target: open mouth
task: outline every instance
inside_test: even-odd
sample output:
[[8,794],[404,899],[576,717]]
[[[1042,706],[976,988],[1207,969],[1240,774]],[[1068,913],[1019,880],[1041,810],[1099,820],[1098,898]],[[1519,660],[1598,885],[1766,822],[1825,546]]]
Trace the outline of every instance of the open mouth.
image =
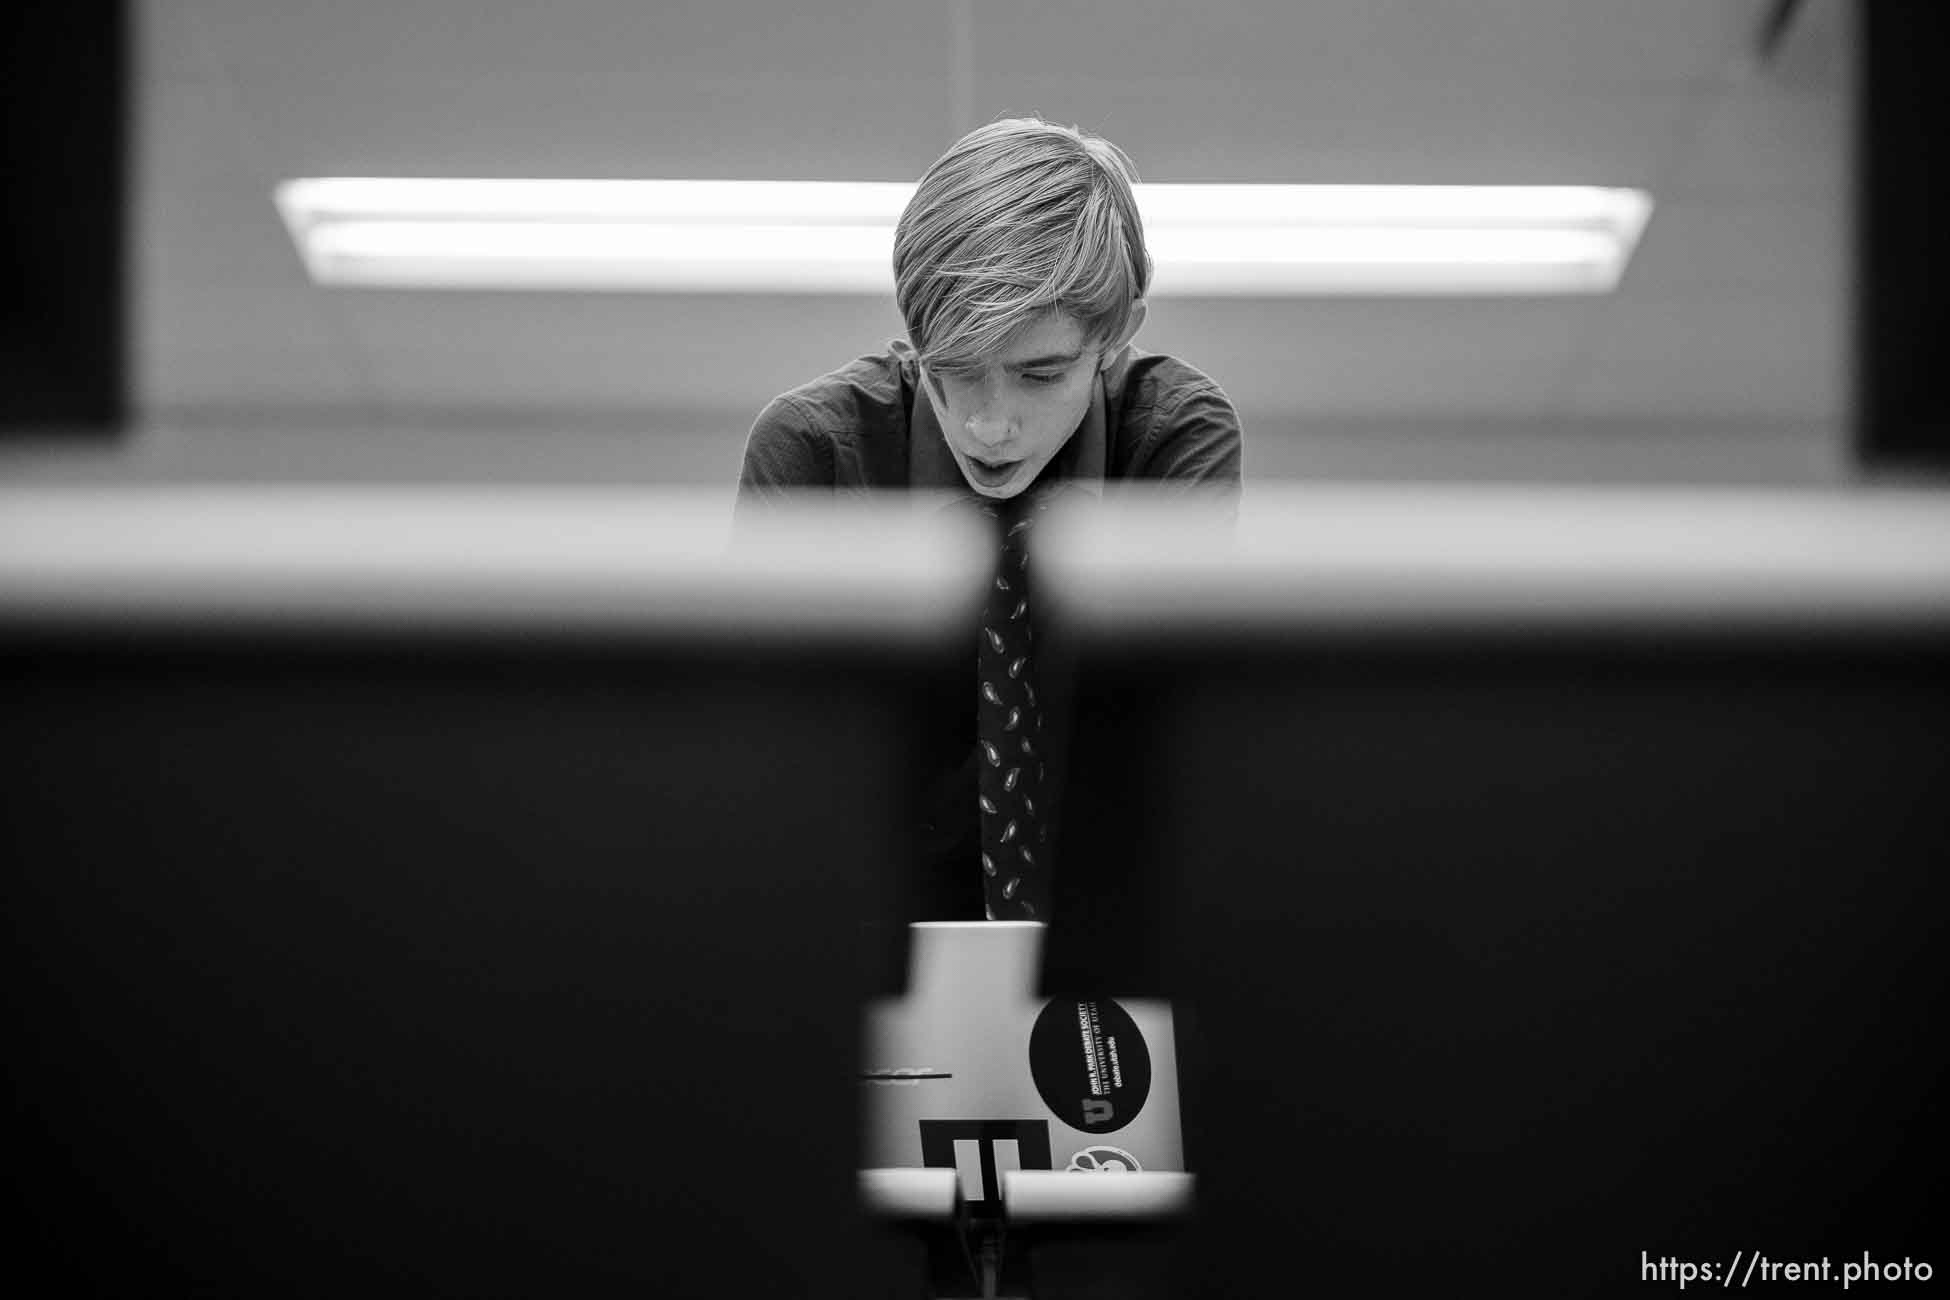
[[972,474],[985,485],[999,485],[1013,475],[1021,462],[1017,461],[993,462],[974,457],[968,457],[967,463]]

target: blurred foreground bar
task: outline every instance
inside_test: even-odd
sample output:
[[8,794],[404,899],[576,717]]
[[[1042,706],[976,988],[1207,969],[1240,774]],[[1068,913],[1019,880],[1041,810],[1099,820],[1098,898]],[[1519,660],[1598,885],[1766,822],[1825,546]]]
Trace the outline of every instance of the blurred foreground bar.
[[1073,622],[1098,636],[1242,635],[1311,638],[1467,634],[1494,638],[1616,631],[1665,636],[1692,631],[1712,638],[1749,632],[1940,633],[1950,620],[1950,491],[1885,488],[1850,491],[1660,488],[1317,487],[1254,485],[1236,523],[1200,503],[1127,491],[1112,508],[1076,510],[1054,520],[1045,535],[1047,582]]
[[179,627],[203,636],[239,632],[453,632],[567,639],[726,635],[792,643],[925,644],[970,610],[981,580],[978,536],[961,521],[926,508],[932,498],[875,504],[811,496],[742,524],[734,540],[725,493],[642,489],[347,486],[47,486],[0,486],[0,613],[11,627]]
[[[1269,489],[1249,490],[1234,539],[1198,513],[1139,500],[1074,516],[1044,533],[1043,586],[1081,647],[1078,712],[1045,983],[1172,996],[1178,1017],[1188,1165],[1200,1179],[1194,1219],[1181,1230],[1115,1246],[1136,1269],[1118,1294],[1643,1294],[1642,1255],[1726,1263],[1737,1249],[1813,1258],[1940,1257],[1945,1036],[1950,784],[1950,495],[1901,492],[1827,493]],[[1041,1295],[1102,1295],[1103,1249],[1052,1245],[1032,1261]]]
[[0,493],[0,716],[8,1055],[18,1260],[72,1292],[340,1295],[399,1290],[434,1294],[911,1295],[924,1269],[916,1248],[876,1234],[857,1212],[855,1113],[859,1006],[903,980],[913,706],[924,680],[962,665],[981,560],[948,520],[890,508],[793,511],[729,544],[727,502],[623,491],[470,493],[345,489],[8,491]]

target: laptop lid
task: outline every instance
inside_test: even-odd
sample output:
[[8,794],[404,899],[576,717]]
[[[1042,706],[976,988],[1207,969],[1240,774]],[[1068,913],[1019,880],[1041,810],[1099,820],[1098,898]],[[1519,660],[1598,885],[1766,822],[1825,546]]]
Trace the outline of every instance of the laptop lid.
[[906,994],[870,1003],[863,1027],[863,1168],[954,1168],[969,1212],[999,1215],[1001,1176],[1014,1168],[1112,1175],[1134,1171],[1181,1172],[1184,1168],[1172,1011],[1167,1001],[1103,996],[1039,997],[1035,989],[1046,926],[1030,922],[916,922],[910,928],[910,980]]

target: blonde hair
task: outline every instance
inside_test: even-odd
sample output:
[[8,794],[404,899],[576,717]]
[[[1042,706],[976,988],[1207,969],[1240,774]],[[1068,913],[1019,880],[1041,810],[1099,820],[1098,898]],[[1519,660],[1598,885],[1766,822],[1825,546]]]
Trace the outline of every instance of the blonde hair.
[[1014,336],[1053,309],[1075,315],[1090,342],[1100,346],[1124,333],[1133,305],[1148,289],[1152,268],[1132,187],[1138,176],[1130,158],[1113,143],[1088,133],[1032,117],[999,119],[964,136],[925,172],[897,224],[893,256],[897,298],[913,347],[931,369],[946,371],[978,367],[1002,350]]

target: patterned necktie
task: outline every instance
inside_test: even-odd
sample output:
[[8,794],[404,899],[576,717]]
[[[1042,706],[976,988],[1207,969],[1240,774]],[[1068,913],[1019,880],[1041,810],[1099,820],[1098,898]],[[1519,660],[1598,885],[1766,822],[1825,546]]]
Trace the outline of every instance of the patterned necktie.
[[1014,500],[983,508],[995,518],[1001,537],[999,562],[985,602],[978,651],[977,771],[985,916],[989,920],[1033,920],[1046,918],[1050,860],[1044,814],[1044,712],[1035,687],[1033,631],[1031,623],[1027,536],[1032,521],[1028,493]]

